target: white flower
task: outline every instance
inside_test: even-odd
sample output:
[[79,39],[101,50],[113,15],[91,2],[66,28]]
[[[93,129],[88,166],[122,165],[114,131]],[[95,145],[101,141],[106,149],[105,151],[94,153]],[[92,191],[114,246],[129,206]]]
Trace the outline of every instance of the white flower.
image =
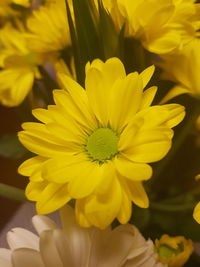
[[61,210],[61,218],[63,229],[59,228],[51,219],[43,215],[37,215],[32,218],[33,224],[38,234],[37,235],[23,228],[15,228],[8,232],[7,239],[10,249],[0,248],[0,266],[5,267],[95,267],[161,267],[166,266],[157,262],[157,256],[154,252],[154,246],[151,240],[146,241],[136,228],[129,224],[117,226],[113,231],[111,228],[104,230],[100,230],[96,228],[82,228],[76,223],[73,209],[67,206]]

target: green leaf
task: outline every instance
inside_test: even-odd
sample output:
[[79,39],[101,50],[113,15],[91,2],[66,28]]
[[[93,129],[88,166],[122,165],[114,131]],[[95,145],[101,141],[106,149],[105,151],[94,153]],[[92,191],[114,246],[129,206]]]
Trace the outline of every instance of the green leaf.
[[[102,46],[104,54],[104,58],[105,60],[111,57],[117,57],[122,58],[121,52],[121,48],[120,46],[121,44],[120,40],[122,36],[121,35],[117,33],[114,23],[111,17],[105,9],[102,3],[102,0],[98,0],[99,16],[99,23],[100,41],[100,45]],[[123,31],[120,32],[123,33]]]
[[72,41],[72,45],[74,49],[75,66],[76,70],[77,78],[78,82],[82,85],[84,85],[85,75],[85,66],[87,62],[92,60],[96,58],[103,58],[102,49],[99,42],[99,36],[97,24],[97,11],[92,0],[73,0],[73,4],[75,23],[75,27],[73,22],[72,17],[69,6],[66,1],[67,10],[70,32]]
[[81,84],[82,80],[83,81],[84,77],[83,74],[84,76],[83,70],[82,72],[81,67],[84,68],[80,65],[82,65],[81,61],[81,57],[80,50],[77,38],[77,36],[75,28],[72,17],[70,9],[68,3],[68,1],[66,0],[66,7],[67,11],[68,21],[70,32],[71,39],[72,43],[72,49],[74,57],[75,68],[76,72],[77,81]]
[[19,141],[16,135],[17,134],[9,134],[2,136],[0,139],[0,156],[9,158],[13,158],[16,159],[21,157],[28,153],[27,152],[27,151],[22,145]]

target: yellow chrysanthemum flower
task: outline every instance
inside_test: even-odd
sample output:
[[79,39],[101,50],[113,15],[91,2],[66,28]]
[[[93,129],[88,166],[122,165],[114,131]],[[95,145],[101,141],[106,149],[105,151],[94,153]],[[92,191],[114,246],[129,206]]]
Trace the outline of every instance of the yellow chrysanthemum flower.
[[196,38],[195,39],[183,47],[183,49],[177,53],[171,55],[163,56],[162,61],[159,65],[163,70],[163,78],[169,80],[176,82],[178,84],[170,90],[168,94],[164,97],[163,102],[165,102],[181,94],[187,93],[193,96],[200,97],[200,78],[199,74],[200,64],[200,54],[199,50],[200,46],[200,39]]
[[186,239],[182,236],[171,237],[165,234],[159,239],[161,240],[156,240],[155,245],[155,247],[159,257],[159,261],[165,264],[170,267],[180,267],[184,265],[187,261],[191,255],[193,251],[193,245],[192,240],[188,239],[189,240]]
[[76,82],[64,74],[59,74],[64,90],[54,90],[54,98],[56,105],[49,106],[47,110],[43,109],[37,109],[33,111],[34,116],[43,123],[25,123],[21,126],[25,129],[19,133],[19,139],[29,150],[38,155],[24,162],[19,168],[19,173],[26,176],[30,176],[30,181],[26,189],[27,198],[36,202],[37,213],[48,213],[58,209],[72,199],[76,199],[76,215],[80,224],[86,227],[92,225],[102,228],[106,227],[116,218],[122,223],[126,223],[131,215],[131,201],[143,208],[147,208],[149,204],[148,198],[142,185],[142,181],[150,179],[153,170],[147,163],[158,161],[163,158],[170,149],[173,132],[171,128],[178,124],[184,117],[184,107],[177,104],[158,106],[150,106],[156,92],[156,86],[144,90],[154,71],[154,66],[149,67],[140,74],[136,72],[126,75],[122,62],[116,58],[111,58],[104,63],[98,59],[86,65],[86,71],[85,90]]
[[32,15],[28,20],[27,25],[28,28],[31,33],[27,35],[28,40],[30,49],[36,52],[42,53],[55,52],[59,51],[63,49],[71,43],[68,25],[65,2],[64,0],[60,0],[55,2],[53,2],[40,7],[39,9],[34,11]]
[[196,32],[199,28],[199,6],[194,0],[190,1],[180,0],[168,0],[164,1],[156,0],[116,0],[108,1],[104,0],[104,4],[114,17],[113,18],[117,25],[123,25],[125,21],[127,34],[140,40],[145,48],[151,52],[159,54],[163,54],[171,52],[174,49],[187,42],[195,36]]
[[40,77],[36,66],[37,60],[34,54],[27,49],[26,42],[23,32],[19,31],[15,29],[8,23],[0,32],[0,42],[3,47],[0,51],[0,65],[2,69],[0,72],[0,101],[3,105],[10,106],[16,106],[20,104],[24,99],[28,93],[31,89],[34,81],[34,77]]

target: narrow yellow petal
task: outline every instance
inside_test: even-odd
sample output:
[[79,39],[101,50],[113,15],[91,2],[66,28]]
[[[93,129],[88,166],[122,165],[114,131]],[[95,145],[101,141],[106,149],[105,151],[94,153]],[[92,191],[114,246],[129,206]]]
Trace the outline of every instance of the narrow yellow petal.
[[136,145],[130,149],[127,149],[125,153],[125,156],[131,160],[135,162],[139,162],[144,163],[149,162],[147,163],[154,162],[155,162],[162,159],[168,152],[171,147],[171,140],[167,137],[169,136],[163,136],[162,139],[158,139],[151,142],[149,142],[136,146],[138,145]]
[[152,168],[148,164],[138,163],[132,162],[125,158],[121,156],[117,157],[119,158],[115,158],[114,162],[117,170],[121,175],[131,180],[140,181],[149,179],[152,175]]
[[37,157],[33,157],[25,161],[19,166],[18,171],[21,175],[28,176],[32,175],[32,174],[46,159],[46,158],[39,156],[35,156]]
[[185,87],[178,85],[176,86],[174,86],[164,97],[160,102],[160,104],[164,104],[170,100],[182,94],[186,94],[190,93],[190,90]]
[[123,189],[122,191],[122,198],[121,207],[117,216],[117,218],[121,224],[123,224],[127,223],[130,219],[132,212],[132,204],[131,200],[128,195]]
[[86,198],[84,205],[84,213],[88,220],[91,224],[102,229],[103,229],[110,225],[119,212],[121,205],[122,196],[120,184],[116,178],[114,178],[111,186],[109,189],[105,194],[99,195],[90,195],[92,196]]
[[102,181],[104,179],[103,174],[104,169],[102,165],[101,167],[99,164],[88,161],[80,163],[78,163],[76,168],[78,168],[80,173],[75,177],[69,181],[68,189],[71,197],[77,199],[85,197],[93,193],[93,192],[98,186]]
[[200,202],[198,202],[198,203],[195,207],[193,213],[193,217],[200,225]]
[[104,85],[102,86],[103,81],[103,77],[101,72],[95,68],[92,68],[87,71],[87,74],[85,82],[86,91],[89,101],[89,102],[94,113],[97,118],[104,127],[106,127],[108,122],[108,101],[109,95],[111,88],[107,87]]
[[22,131],[18,133],[18,136],[21,143],[32,152],[36,154],[40,155],[47,158],[57,156],[63,156],[70,152],[70,148],[65,147],[61,146],[55,144],[42,139],[36,137],[23,131]]
[[67,185],[62,185],[51,183],[49,183],[42,192],[36,205],[36,209],[39,215],[40,214],[47,214],[52,212],[60,208],[67,203],[70,199],[70,197],[68,193],[68,189]]
[[112,89],[109,104],[110,105],[109,112],[109,118],[110,124],[113,129],[117,131],[121,131],[121,130],[135,114],[138,110],[141,103],[142,97],[142,92],[143,88],[142,85],[142,81],[139,77],[138,73],[131,73],[125,78],[116,82]]
[[153,74],[155,70],[155,66],[153,65],[147,68],[142,72],[140,74],[141,79],[142,77],[143,84],[143,88],[145,88],[148,83],[153,75]]
[[25,192],[25,196],[26,194],[27,199],[34,201],[38,201],[40,198],[43,191],[46,187],[48,183],[46,181],[38,182],[34,182],[30,181],[27,186]]
[[86,160],[83,156],[79,155],[71,155],[67,156],[66,154],[66,156],[53,158],[46,161],[42,167],[42,177],[50,182],[56,183],[59,184],[63,184],[68,182],[77,175],[79,174],[80,177],[82,177],[82,171],[79,166],[81,163],[86,161]]
[[50,116],[48,115],[50,115],[48,111],[48,110],[40,108],[39,108],[32,110],[32,112],[33,116],[39,120],[40,121],[44,123],[48,123],[52,122],[52,120]]
[[152,103],[155,96],[158,88],[155,86],[153,86],[149,88],[144,91],[141,103],[140,109],[148,108]]
[[126,182],[128,186],[130,194],[130,197],[133,202],[138,206],[142,208],[147,208],[149,205],[149,201],[146,193],[143,187],[142,183],[128,180],[126,180]]

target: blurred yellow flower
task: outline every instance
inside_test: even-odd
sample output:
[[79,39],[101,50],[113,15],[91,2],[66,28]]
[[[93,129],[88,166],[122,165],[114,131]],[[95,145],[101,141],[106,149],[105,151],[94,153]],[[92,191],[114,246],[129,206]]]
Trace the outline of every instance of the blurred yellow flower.
[[[103,1],[104,4],[111,13],[111,15],[114,14],[114,20],[118,25],[126,22],[126,30],[128,35],[141,40],[144,47],[151,52],[159,54],[163,54],[168,53],[187,42],[197,34],[196,32],[199,28],[199,4],[196,4],[194,0],[190,1],[180,0],[167,0],[163,1],[157,0],[113,0],[111,1]],[[116,15],[116,13],[120,13],[121,17]],[[117,4],[118,12],[115,7]]]
[[167,95],[164,98],[162,102],[164,103],[172,98],[181,94],[187,93],[191,95],[196,97],[200,97],[200,77],[199,73],[200,65],[200,39],[195,38],[181,49],[181,50],[176,53],[169,55],[163,56],[161,63],[158,64],[163,70],[162,78],[173,81],[177,83],[177,85],[171,89]]
[[186,263],[193,251],[193,244],[191,240],[190,239],[186,239],[182,236],[171,237],[165,234],[160,239],[155,241],[155,247],[157,252],[159,256],[159,261],[163,263],[168,265],[170,267],[180,267],[184,265]]
[[[200,202],[198,202],[194,209],[193,213],[193,217],[196,221],[197,222],[200,224]],[[200,179],[200,174],[196,175],[195,179],[198,180]]]
[[2,5],[8,5],[12,3],[26,7],[28,7],[30,4],[30,0],[1,0],[1,1],[0,5],[4,6]]
[[150,106],[156,93],[157,88],[154,86],[144,90],[154,71],[154,66],[145,69],[140,75],[136,72],[126,75],[122,62],[116,58],[111,58],[104,63],[98,59],[86,65],[85,90],[76,82],[64,74],[60,73],[60,80],[66,90],[54,90],[54,98],[56,105],[49,106],[47,110],[43,109],[37,109],[33,111],[34,116],[44,123],[25,123],[21,126],[25,129],[19,133],[19,139],[29,150],[38,155],[24,162],[19,168],[19,173],[26,176],[30,176],[30,181],[26,189],[27,198],[36,202],[37,213],[48,213],[58,209],[72,199],[76,199],[76,214],[79,224],[86,227],[92,225],[105,229],[116,217],[123,224],[127,222],[131,215],[131,202],[143,208],[147,208],[149,204],[148,198],[142,185],[142,181],[149,179],[152,174],[152,168],[147,163],[158,161],[163,158],[170,149],[173,132],[171,128],[178,124],[184,118],[184,107],[177,104],[158,106]]
[[0,65],[2,69],[0,72],[0,101],[3,105],[10,106],[16,106],[20,104],[24,99],[31,89],[34,81],[35,76],[39,78],[39,74],[37,68],[37,60],[36,56],[27,49],[26,40],[23,32],[15,29],[8,23],[4,28],[0,30],[0,42],[3,47],[0,51]]
[[31,50],[37,52],[42,53],[55,52],[59,51],[63,49],[71,43],[68,25],[65,2],[64,0],[59,1],[47,3],[45,6],[41,6],[38,10],[33,11],[33,13],[28,20],[27,25],[28,28],[31,33],[27,35],[29,46]]
[[1,0],[0,3],[0,16],[2,17],[15,16],[19,13],[16,10],[11,7],[12,2],[13,3],[24,7],[29,7],[30,5],[30,0]]

